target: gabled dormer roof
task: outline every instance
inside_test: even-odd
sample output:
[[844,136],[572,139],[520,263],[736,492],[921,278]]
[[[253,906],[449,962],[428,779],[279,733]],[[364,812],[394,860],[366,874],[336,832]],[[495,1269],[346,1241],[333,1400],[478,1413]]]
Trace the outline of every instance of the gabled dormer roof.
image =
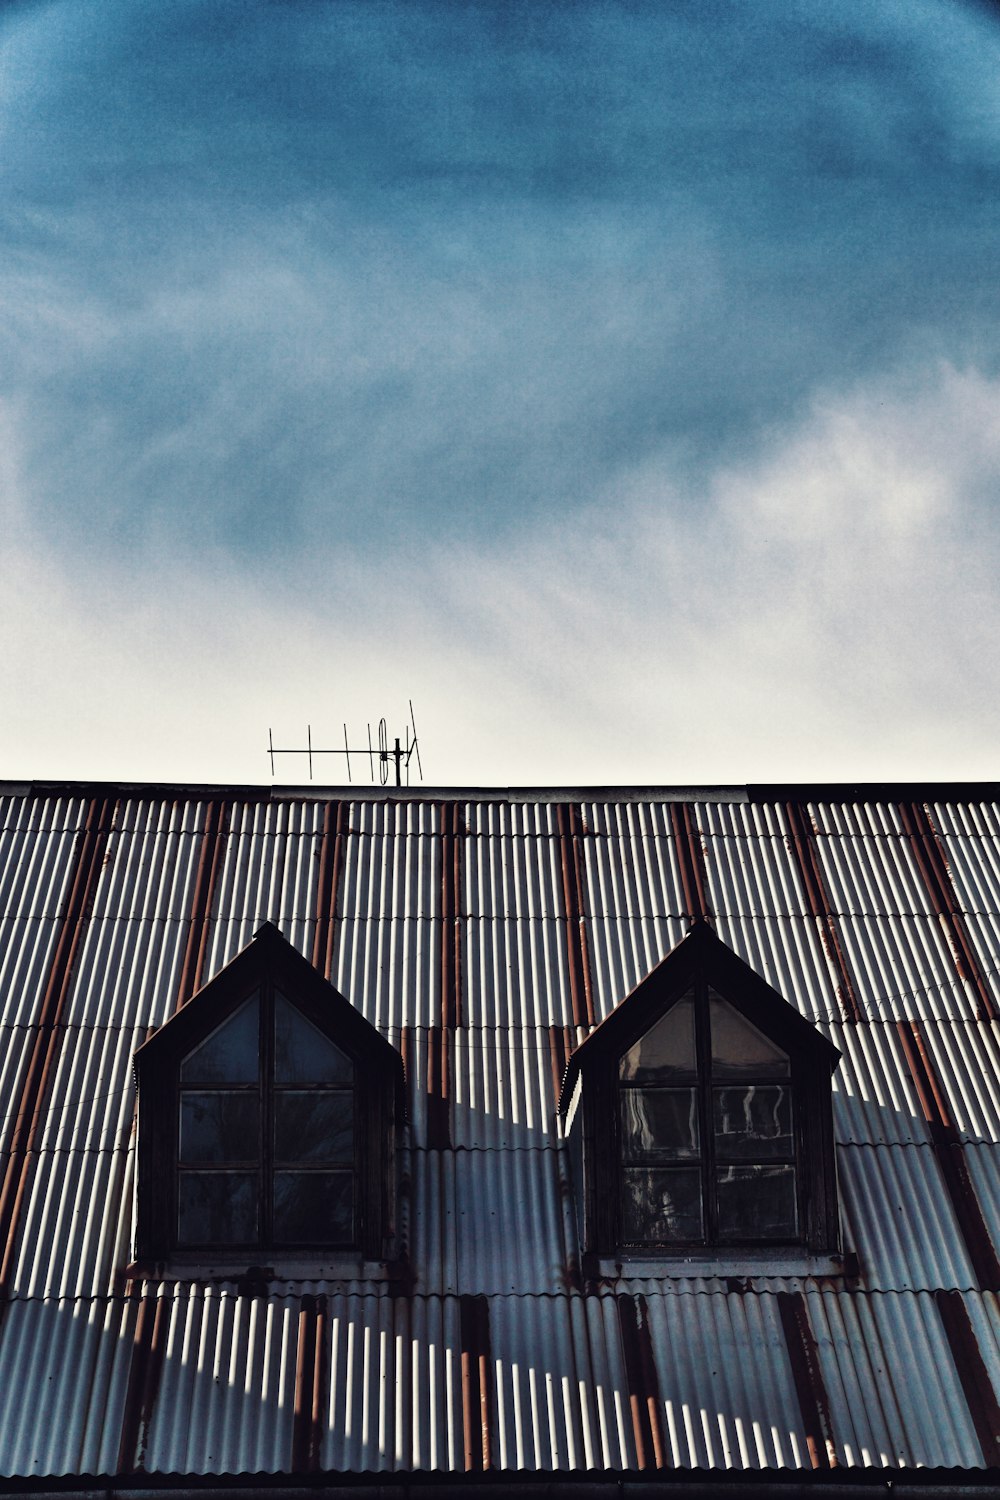
[[402,1059],[397,1051],[335,987],[268,921],[258,928],[249,944],[212,978],[134,1054],[139,1084],[150,1062],[182,1053],[193,1045],[257,984],[267,978],[288,994],[360,1067],[378,1070],[392,1080],[402,1110],[404,1082]]
[[808,1057],[816,1067],[822,1067],[832,1074],[841,1056],[837,1048],[727,945],[721,941],[707,920],[698,920],[675,948],[635,987],[573,1053],[567,1065],[560,1096],[559,1112],[566,1112],[578,1077],[594,1061],[621,1056],[678,1000],[699,974],[764,1034],[780,1044],[791,1056]]

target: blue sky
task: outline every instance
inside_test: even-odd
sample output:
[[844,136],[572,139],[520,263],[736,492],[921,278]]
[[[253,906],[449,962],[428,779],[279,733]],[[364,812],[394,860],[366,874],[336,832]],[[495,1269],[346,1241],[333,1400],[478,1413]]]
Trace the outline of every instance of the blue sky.
[[307,0],[83,5],[56,0],[0,10],[0,457],[6,725],[0,774],[266,781],[265,738],[325,740],[384,715],[400,731],[413,697],[429,781],[446,785],[996,776],[1000,435],[1000,9],[968,0],[846,3],[389,3]]

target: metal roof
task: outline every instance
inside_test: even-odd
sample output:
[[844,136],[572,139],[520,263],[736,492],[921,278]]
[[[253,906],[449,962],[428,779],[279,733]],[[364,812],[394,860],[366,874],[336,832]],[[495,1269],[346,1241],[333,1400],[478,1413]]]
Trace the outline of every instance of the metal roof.
[[[5,1170],[0,1210],[0,1467],[2,1475],[518,1470],[981,1468],[997,1464],[1000,1439],[1000,787],[758,788],[442,792],[0,785],[0,1128]],[[408,1278],[329,1265],[244,1291],[227,1279],[145,1281],[131,1271],[135,1161],[133,1052],[190,994],[237,954],[264,920],[273,922],[405,1056],[409,1120],[400,1169],[400,1226]],[[846,1266],[629,1262],[582,1276],[567,1158],[554,1109],[567,1056],[700,917],[842,1051],[833,1086]]]

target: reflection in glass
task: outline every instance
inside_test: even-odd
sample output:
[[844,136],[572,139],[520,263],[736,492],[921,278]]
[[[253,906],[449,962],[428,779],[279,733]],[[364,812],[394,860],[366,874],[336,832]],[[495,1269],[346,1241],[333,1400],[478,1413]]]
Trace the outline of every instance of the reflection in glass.
[[787,1086],[775,1084],[754,1084],[713,1089],[713,1111],[717,1150],[722,1158],[739,1157],[790,1159],[794,1153],[792,1126],[791,1091]]
[[321,1161],[351,1164],[353,1157],[353,1094],[349,1091],[303,1091],[281,1090],[274,1094],[274,1153],[278,1162]]
[[243,1245],[256,1241],[258,1230],[257,1216],[258,1186],[257,1174],[252,1172],[203,1172],[181,1171],[178,1175],[178,1242],[182,1247]]
[[622,1140],[625,1159],[633,1161],[655,1159],[689,1159],[698,1157],[699,1129],[696,1089],[692,1088],[656,1089],[625,1088],[621,1090],[622,1108]]
[[181,1062],[180,1082],[200,1084],[223,1083],[227,1084],[256,1083],[258,1078],[259,997],[255,994]]
[[681,999],[641,1038],[621,1057],[619,1070],[621,1079],[632,1081],[651,1081],[668,1080],[674,1076],[693,1073],[696,1069],[693,988]]
[[274,1076],[277,1083],[348,1085],[353,1082],[353,1065],[343,1052],[281,995],[276,993],[274,1009]]
[[258,1152],[259,1104],[257,1093],[184,1091],[181,1095],[180,1122],[180,1161],[190,1163],[243,1162],[256,1160]]
[[698,1168],[661,1169],[629,1167],[624,1170],[624,1241],[635,1244],[653,1244],[699,1240],[702,1236],[701,1195],[701,1177]]
[[279,1171],[274,1174],[274,1232],[277,1240],[295,1244],[347,1244],[353,1239],[353,1178],[350,1172],[295,1172]]
[[732,1240],[783,1240],[795,1238],[797,1227],[795,1180],[794,1168],[790,1166],[747,1165],[726,1167],[718,1173],[717,1188],[720,1238]]
[[789,1073],[789,1061],[787,1055],[766,1037],[738,1011],[714,992],[710,991],[710,1021],[712,1048],[712,1070],[714,1075],[738,1077],[752,1075],[758,1078],[788,1077]]

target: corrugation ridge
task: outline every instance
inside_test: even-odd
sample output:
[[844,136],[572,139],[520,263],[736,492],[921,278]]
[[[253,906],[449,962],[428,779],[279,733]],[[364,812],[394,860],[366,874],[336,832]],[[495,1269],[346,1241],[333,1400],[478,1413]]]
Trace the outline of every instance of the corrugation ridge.
[[207,953],[207,973],[215,974],[248,944],[257,928],[265,921],[272,921],[299,952],[309,955],[315,919],[315,861],[322,841],[322,805],[318,803],[238,803],[234,803],[214,899]]
[[565,919],[509,922],[482,919],[466,921],[463,928],[462,1014],[466,1023],[473,1026],[573,1025],[570,976],[564,935]]
[[332,982],[377,1029],[433,1026],[440,1018],[441,969],[440,922],[408,920],[399,922],[358,920],[342,916],[337,922]]
[[936,919],[909,917],[858,918],[847,915],[839,919],[840,934],[865,1014],[873,1019],[971,1020],[977,1017],[976,1002],[966,982],[959,977]]
[[[652,918],[639,921],[588,919],[587,926],[596,1020],[602,1021],[683,938],[690,929],[685,918],[679,916],[668,918]],[[557,1018],[556,1024],[571,1025],[572,1016]]]
[[855,1025],[828,1021],[820,1027],[842,1054],[833,1076],[834,1129],[837,1140],[846,1144],[929,1144],[930,1136],[912,1080],[908,1072],[897,1029],[893,1023],[869,1022]]
[[500,835],[462,836],[462,914],[472,918],[542,919],[558,917],[561,909],[561,883],[558,839],[550,835],[510,832]]
[[[902,1290],[947,1287],[967,1289],[977,1284],[954,1211],[946,1193],[932,1147],[907,1145],[863,1146],[840,1145],[837,1150],[845,1240],[859,1257],[865,1284],[874,1290]],[[919,1220],[913,1211],[919,1204]]]
[[719,937],[810,1021],[839,1020],[841,1009],[835,983],[813,920],[809,917],[739,918],[724,914],[718,917],[716,924]]

